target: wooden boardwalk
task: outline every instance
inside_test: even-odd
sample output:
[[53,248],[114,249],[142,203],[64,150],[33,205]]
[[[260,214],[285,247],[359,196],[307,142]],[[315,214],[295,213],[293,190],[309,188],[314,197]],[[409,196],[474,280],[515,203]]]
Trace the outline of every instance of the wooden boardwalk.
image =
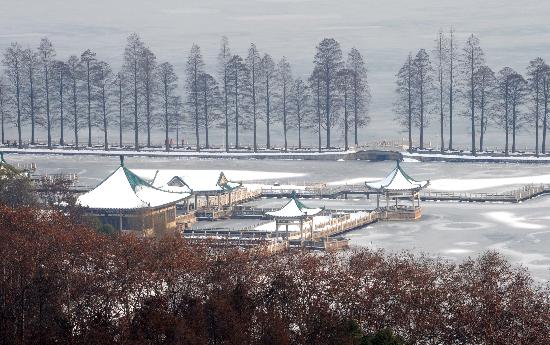
[[[545,194],[550,193],[550,185],[536,184],[529,184],[513,190],[501,192],[444,192],[422,191],[419,198],[424,201],[449,201],[472,202],[499,202],[518,203]],[[329,186],[321,188],[308,188],[300,190],[296,190],[296,195],[301,198],[315,198],[319,199],[326,198],[332,199],[345,198],[349,195],[365,195],[368,199],[372,195],[376,195],[376,192],[367,190],[365,185],[356,185]],[[289,197],[294,190],[288,189],[265,188],[261,190],[262,197],[276,197],[278,198]]]

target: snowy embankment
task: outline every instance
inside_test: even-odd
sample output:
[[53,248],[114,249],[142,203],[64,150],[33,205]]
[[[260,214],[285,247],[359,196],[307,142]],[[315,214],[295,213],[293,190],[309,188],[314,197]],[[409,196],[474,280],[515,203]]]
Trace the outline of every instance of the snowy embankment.
[[542,156],[536,157],[533,153],[532,155],[522,154],[512,154],[508,156],[501,154],[494,154],[482,152],[475,156],[470,155],[466,153],[453,153],[421,152],[416,152],[412,153],[406,152],[401,152],[404,159],[410,159],[420,161],[460,162],[475,162],[480,163],[484,162],[499,163],[541,163],[550,164],[550,156]]
[[61,155],[82,155],[105,156],[117,156],[122,155],[152,157],[175,157],[237,159],[241,158],[250,159],[290,159],[294,160],[305,159],[332,159],[334,160],[343,159],[347,156],[355,153],[355,150],[341,151],[336,150],[320,152],[314,151],[291,151],[285,152],[277,150],[263,150],[258,152],[254,152],[250,150],[232,150],[228,152],[220,150],[207,150],[199,151],[178,149],[167,152],[162,149],[156,149],[144,148],[138,151],[134,150],[127,150],[115,149],[107,150],[89,148],[81,149],[55,148],[49,149],[40,147],[24,148],[22,149],[16,148],[2,147],[0,151],[7,153],[29,154],[42,155],[52,154]]

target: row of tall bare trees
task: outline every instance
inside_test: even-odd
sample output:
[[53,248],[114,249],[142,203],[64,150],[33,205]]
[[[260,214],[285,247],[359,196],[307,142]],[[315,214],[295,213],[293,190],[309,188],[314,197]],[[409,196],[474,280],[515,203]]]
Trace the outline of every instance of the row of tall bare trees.
[[[135,150],[140,148],[140,136],[146,134],[146,147],[152,147],[153,132],[159,127],[163,129],[166,149],[170,149],[169,138],[175,131],[177,144],[184,128],[194,132],[196,150],[212,147],[211,130],[220,127],[224,129],[226,150],[230,149],[230,141],[239,149],[243,131],[252,131],[254,152],[261,147],[272,148],[272,133],[274,125],[283,131],[285,152],[289,145],[288,133],[290,128],[297,128],[299,149],[306,130],[318,133],[320,151],[323,139],[327,148],[331,148],[332,130],[336,127],[342,133],[346,150],[352,141],[357,146],[359,142],[359,129],[367,124],[370,97],[365,60],[357,49],[353,48],[345,61],[339,43],[333,39],[323,39],[317,47],[314,62],[314,69],[308,80],[294,77],[290,63],[285,56],[276,62],[269,54],[260,52],[255,44],[251,44],[245,57],[231,52],[227,38],[222,37],[217,69],[213,74],[208,72],[199,46],[195,43],[188,54],[182,86],[178,84],[178,76],[172,64],[158,61],[156,56],[136,33],[128,37],[121,70],[115,73],[108,63],[99,59],[93,51],[87,50],[64,61],[57,59],[53,44],[45,37],[35,51],[13,42],[3,53],[4,76],[0,77],[0,109],[3,144],[5,140],[5,127],[16,126],[19,147],[23,142],[22,128],[30,125],[31,133],[30,144],[36,144],[36,133],[39,127],[46,130],[48,149],[54,145],[51,133],[59,133],[59,145],[67,144],[67,130],[71,130],[75,147],[81,146],[84,135],[87,146],[92,146],[93,129],[97,128],[104,133],[103,143],[105,150],[109,148],[109,131],[118,130],[118,145],[123,147],[123,136],[128,132],[132,132]],[[265,146],[260,142],[262,122],[265,126]]]
[[409,148],[413,147],[413,128],[419,128],[419,149],[424,149],[425,141],[424,131],[433,119],[439,122],[440,151],[453,150],[453,117],[457,103],[463,107],[459,114],[468,118],[471,141],[470,151],[474,156],[479,151],[484,151],[486,147],[485,133],[490,126],[501,129],[505,154],[517,152],[517,135],[520,130],[531,130],[535,131],[534,140],[535,154],[546,153],[548,122],[548,108],[550,100],[550,68],[542,58],[538,57],[529,62],[525,77],[510,67],[505,67],[496,73],[485,63],[485,56],[478,38],[473,34],[468,37],[459,51],[452,29],[448,35],[439,31],[434,49],[431,55],[424,49],[420,49],[416,55],[409,55],[397,75],[397,100],[395,104],[395,110],[403,126],[408,132]]

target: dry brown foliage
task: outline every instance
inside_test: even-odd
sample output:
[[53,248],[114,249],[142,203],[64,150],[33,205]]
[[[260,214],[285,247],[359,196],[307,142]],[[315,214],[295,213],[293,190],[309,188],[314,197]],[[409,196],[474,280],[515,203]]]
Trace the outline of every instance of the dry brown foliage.
[[295,252],[270,256],[250,251],[222,251],[189,245],[184,239],[172,237],[155,240],[124,236],[106,236],[72,223],[67,217],[54,212],[42,213],[32,209],[0,207],[0,343],[5,344],[263,344],[359,344],[361,338],[353,328],[358,325],[365,334],[389,327],[412,344],[550,344],[550,294],[547,287],[536,285],[525,269],[513,267],[499,255],[491,252],[458,265],[407,253],[389,255],[379,251],[363,250],[341,254],[318,254]]

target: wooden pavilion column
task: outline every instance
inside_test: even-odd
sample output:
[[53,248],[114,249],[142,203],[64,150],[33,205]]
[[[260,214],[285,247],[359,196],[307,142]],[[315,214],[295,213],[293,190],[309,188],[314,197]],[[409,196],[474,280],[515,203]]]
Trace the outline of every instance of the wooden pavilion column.
[[303,246],[303,240],[304,242],[303,233],[303,220],[304,219],[300,218],[300,236],[301,246]]
[[275,220],[276,225],[275,234],[276,239],[278,242],[278,235],[279,223],[277,217]]

